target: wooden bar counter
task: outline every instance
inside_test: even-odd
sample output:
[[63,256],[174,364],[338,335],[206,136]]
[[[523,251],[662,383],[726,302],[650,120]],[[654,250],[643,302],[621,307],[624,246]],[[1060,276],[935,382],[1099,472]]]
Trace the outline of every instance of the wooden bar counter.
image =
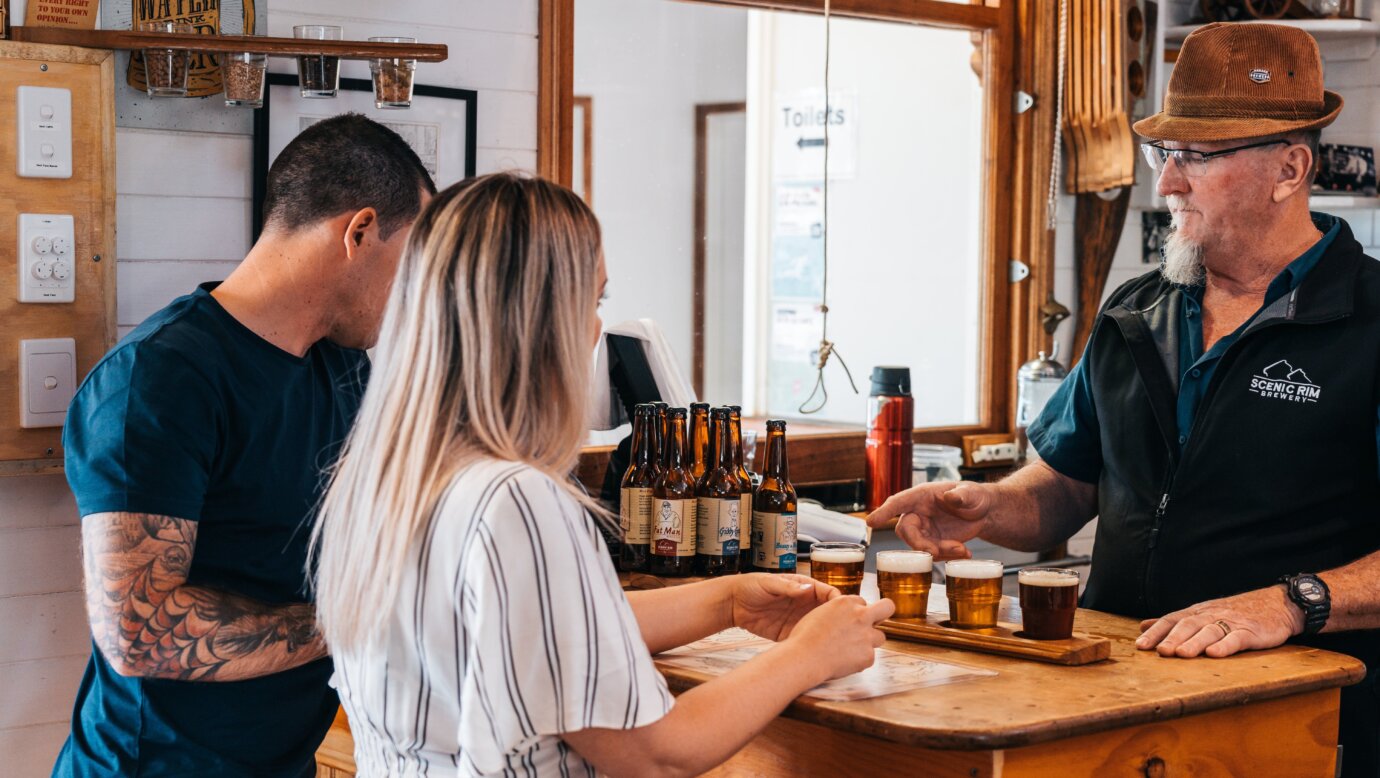
[[[1221,659],[1173,659],[1133,648],[1139,629],[1136,620],[1080,609],[1074,630],[1112,640],[1111,659],[1080,667],[1068,667],[894,640],[885,643],[889,650],[997,672],[993,675],[866,700],[835,702],[802,696],[734,758],[709,774],[715,776],[960,776],[964,778],[1015,778],[1019,776],[1162,776],[1334,776],[1340,688],[1360,681],[1366,672],[1363,663],[1344,655],[1293,645]],[[351,775],[348,734],[342,715],[319,755],[323,776]],[[710,676],[658,662],[673,691],[679,693],[706,681]],[[637,574],[624,582],[637,589],[675,584]]]

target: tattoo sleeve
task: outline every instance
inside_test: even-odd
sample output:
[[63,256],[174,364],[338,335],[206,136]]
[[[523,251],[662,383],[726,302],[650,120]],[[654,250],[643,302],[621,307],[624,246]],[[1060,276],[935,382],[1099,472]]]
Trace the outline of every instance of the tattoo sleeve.
[[186,584],[197,535],[197,522],[165,516],[129,513],[101,513],[83,517],[83,554],[87,608],[95,644],[121,675],[197,681],[231,681],[264,676],[296,667],[326,655],[325,647],[317,631],[313,607],[306,604],[271,605],[225,591]]

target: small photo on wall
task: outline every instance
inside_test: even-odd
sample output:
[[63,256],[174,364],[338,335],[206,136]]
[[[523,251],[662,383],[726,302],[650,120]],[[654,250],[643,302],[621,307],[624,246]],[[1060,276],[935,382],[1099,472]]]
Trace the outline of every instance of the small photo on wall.
[[1161,251],[1170,232],[1172,223],[1171,214],[1167,211],[1142,211],[1142,260],[1144,264],[1158,264],[1161,260]]
[[1331,192],[1375,196],[1377,192],[1377,181],[1373,147],[1336,144],[1320,144],[1319,153],[1318,172],[1311,191],[1324,193]]

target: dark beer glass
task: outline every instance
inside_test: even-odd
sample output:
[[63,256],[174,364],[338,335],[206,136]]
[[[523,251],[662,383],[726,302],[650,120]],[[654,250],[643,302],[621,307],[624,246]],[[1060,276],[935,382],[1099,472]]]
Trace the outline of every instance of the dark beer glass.
[[1026,636],[1041,640],[1067,639],[1071,637],[1076,610],[1080,577],[1077,571],[1055,568],[1028,568],[1020,571],[1018,575],[1020,604],[1023,617],[1023,630]]

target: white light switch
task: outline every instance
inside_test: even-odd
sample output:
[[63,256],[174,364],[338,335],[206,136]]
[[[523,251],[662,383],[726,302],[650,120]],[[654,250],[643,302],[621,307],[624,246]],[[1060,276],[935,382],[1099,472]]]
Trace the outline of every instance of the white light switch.
[[71,338],[56,339],[20,340],[20,382],[21,428],[59,427],[64,424],[67,410],[76,390],[75,341]]
[[73,216],[60,214],[20,214],[18,225],[18,301],[25,303],[66,303],[74,301],[74,251],[75,241]]
[[71,90],[60,88],[28,86],[18,86],[17,91],[17,172],[20,177],[72,178],[72,119]]

